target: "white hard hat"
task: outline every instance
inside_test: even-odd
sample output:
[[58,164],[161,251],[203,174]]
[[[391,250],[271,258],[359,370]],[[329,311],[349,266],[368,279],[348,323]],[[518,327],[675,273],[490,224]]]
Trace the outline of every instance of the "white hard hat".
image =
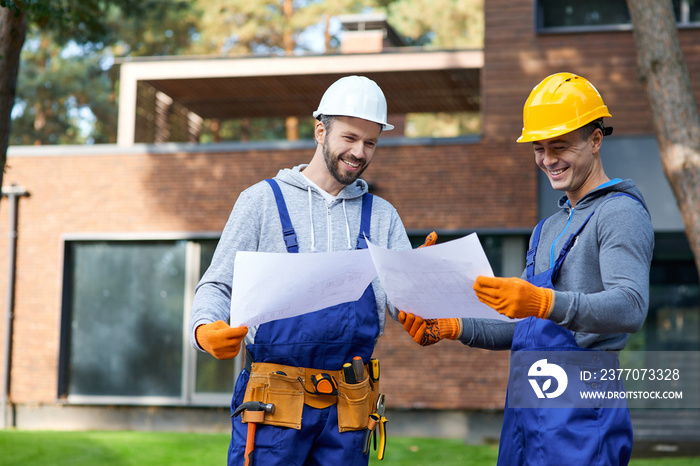
[[383,130],[390,130],[395,127],[387,123],[387,103],[383,92],[373,80],[362,76],[347,76],[336,81],[327,89],[322,98],[317,110],[313,113],[313,117],[317,119],[320,115],[337,116],[349,116],[363,119],[380,124]]

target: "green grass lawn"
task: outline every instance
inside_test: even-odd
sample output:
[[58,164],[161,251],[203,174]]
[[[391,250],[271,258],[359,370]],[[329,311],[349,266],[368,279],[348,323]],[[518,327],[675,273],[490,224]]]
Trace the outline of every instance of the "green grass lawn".
[[[76,432],[30,431],[0,430],[0,466],[7,466],[89,466],[128,466],[133,465],[146,466],[225,465],[229,434],[204,434],[149,432],[108,432],[104,431]],[[462,466],[495,465],[497,456],[497,447],[488,445],[478,446],[468,446],[456,439],[437,439],[389,437],[385,457],[381,462],[377,460],[375,451],[371,452],[370,466],[396,466],[400,465],[425,466],[439,464],[443,466]],[[700,464],[700,458],[665,458],[657,459],[632,460],[632,466],[687,466]]]

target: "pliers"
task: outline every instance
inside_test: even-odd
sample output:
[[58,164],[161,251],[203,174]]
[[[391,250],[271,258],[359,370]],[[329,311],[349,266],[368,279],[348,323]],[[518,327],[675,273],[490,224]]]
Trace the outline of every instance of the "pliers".
[[363,444],[363,454],[368,454],[370,447],[370,439],[373,433],[374,441],[374,447],[377,451],[376,434],[376,427],[379,426],[379,432],[380,438],[378,454],[378,459],[382,460],[384,456],[386,444],[386,431],[385,424],[387,420],[385,416],[385,394],[379,394],[376,413],[370,414],[370,418],[368,424]]
[[380,394],[378,398],[377,407],[377,413],[379,417],[379,430],[380,438],[378,455],[378,459],[381,460],[384,458],[385,449],[386,445],[386,429],[385,424],[387,420],[385,416],[385,394]]

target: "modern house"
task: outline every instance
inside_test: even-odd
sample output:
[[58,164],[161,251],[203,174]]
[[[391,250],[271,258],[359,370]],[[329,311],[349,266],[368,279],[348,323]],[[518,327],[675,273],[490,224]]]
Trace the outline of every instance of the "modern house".
[[[673,193],[663,175],[649,107],[636,69],[636,49],[624,1],[485,0],[485,38],[483,50],[434,50],[405,47],[381,16],[344,17],[343,45],[339,54],[274,57],[181,57],[140,59],[122,63],[117,145],[10,147],[3,191],[9,201],[0,203],[0,262],[10,271],[0,290],[7,304],[0,325],[3,349],[2,425],[26,429],[137,429],[229,431],[228,406],[239,361],[221,362],[190,349],[187,325],[194,287],[207,265],[236,198],[243,189],[283,168],[309,162],[315,146],[313,140],[295,140],[197,143],[203,119],[310,117],[326,87],[342,75],[359,74],[372,78],[384,89],[394,130],[382,136],[375,158],[365,177],[372,191],[394,204],[416,245],[433,229],[445,240],[477,232],[497,276],[520,276],[530,233],[538,219],[554,212],[558,196],[533,162],[530,146],[515,144],[522,125],[522,106],[532,87],[549,74],[566,70],[586,77],[597,86],[612,114],[613,135],[604,142],[603,156],[608,176],[635,179],[649,205],[657,240],[651,274],[651,303],[645,327],[630,340],[630,349],[652,351],[697,351],[700,344],[698,277]],[[472,349],[448,340],[424,349],[415,344],[396,322],[389,322],[377,349],[393,435],[459,436],[472,443],[498,441],[510,354]],[[685,443],[700,440],[699,411],[678,409],[670,413],[651,410],[633,411],[636,440],[683,451]],[[480,133],[439,137],[406,135],[411,114],[480,113]],[[688,64],[696,100],[700,98],[700,7],[689,0],[677,0],[680,42]]]

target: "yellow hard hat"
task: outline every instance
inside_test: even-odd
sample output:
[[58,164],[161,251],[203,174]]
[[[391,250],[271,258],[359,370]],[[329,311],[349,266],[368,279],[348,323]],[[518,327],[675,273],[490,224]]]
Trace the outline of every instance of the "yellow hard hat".
[[523,127],[521,136],[517,139],[518,143],[531,142],[555,137],[575,130],[597,119],[611,116],[598,91],[586,78],[570,73],[563,72],[550,75],[533,88],[523,108]]

